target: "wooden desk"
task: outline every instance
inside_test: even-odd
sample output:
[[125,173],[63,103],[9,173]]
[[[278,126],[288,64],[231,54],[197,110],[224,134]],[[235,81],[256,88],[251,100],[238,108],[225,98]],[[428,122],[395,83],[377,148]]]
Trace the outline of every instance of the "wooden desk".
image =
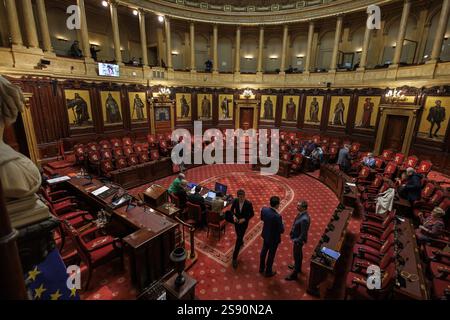
[[195,300],[195,288],[197,281],[189,276],[187,273],[182,273],[185,279],[185,283],[180,287],[175,287],[175,280],[179,274],[175,273],[172,277],[167,280],[163,285],[166,290],[166,300]]
[[334,225],[334,230],[325,230],[324,235],[328,236],[329,238],[328,242],[319,242],[311,259],[310,267],[310,271],[307,292],[316,296],[320,296],[320,290],[319,286],[323,283],[330,277],[333,283],[334,281],[334,276],[337,266],[342,259],[335,261],[324,258],[321,254],[317,254],[324,246],[335,251],[342,253],[343,251],[343,246],[347,233],[347,228],[353,209],[351,208],[346,208],[339,213],[339,220],[331,220],[330,223]]
[[124,250],[126,260],[129,264],[130,276],[139,293],[149,286],[155,281],[159,280],[172,270],[169,254],[175,247],[175,235],[178,225],[175,221],[155,210],[147,207],[131,207],[127,211],[127,206],[114,209],[110,206],[112,195],[106,199],[102,199],[91,194],[92,191],[104,185],[100,180],[93,179],[91,185],[83,186],[89,180],[82,178],[73,178],[66,183],[84,200],[91,205],[97,210],[103,209],[111,215],[111,221],[107,227],[108,232],[123,239],[125,247]]
[[403,271],[418,276],[418,281],[410,281],[407,279],[402,278],[401,281],[405,286],[403,287],[399,285],[398,280],[394,290],[394,299],[411,300],[428,300],[428,294],[423,270],[419,253],[419,249],[416,240],[414,227],[411,220],[407,219],[403,222],[398,221],[396,231],[397,239],[401,244],[395,243],[395,251],[398,255],[397,262],[397,271],[400,278]]
[[165,215],[170,217],[179,216],[182,210],[174,205],[173,203],[168,202],[156,208],[156,210],[164,214]]
[[[291,163],[287,161],[281,160],[279,160],[279,168],[277,174],[278,175],[288,178],[290,175]],[[265,165],[262,164],[258,162],[257,164],[252,164],[252,170],[259,170],[262,168],[269,168],[272,163]]]
[[[358,191],[356,186],[350,186],[346,183],[355,183],[355,179],[354,179],[338,169],[334,165],[326,164],[322,164],[320,170],[320,174],[319,179],[333,191],[340,201],[342,203],[346,206],[356,208],[356,202],[358,198]],[[349,192],[345,192],[347,185]]]

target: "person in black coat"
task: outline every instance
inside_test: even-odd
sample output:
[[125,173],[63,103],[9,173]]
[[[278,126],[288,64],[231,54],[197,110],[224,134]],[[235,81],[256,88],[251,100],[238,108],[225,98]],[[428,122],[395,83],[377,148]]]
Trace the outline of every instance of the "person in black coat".
[[413,202],[421,198],[421,193],[422,185],[421,181],[422,177],[419,173],[418,175],[413,168],[410,167],[406,169],[407,177],[406,183],[400,186],[398,190],[399,196],[405,199],[406,199],[412,203]]
[[245,199],[245,191],[241,189],[237,191],[237,198],[233,200],[232,205],[230,211],[232,212],[236,235],[236,242],[233,254],[233,267],[237,269],[237,259],[240,249],[244,243],[243,241],[246,231],[248,227],[249,220],[254,216],[254,211],[252,203],[248,200]]
[[265,273],[266,278],[274,276],[276,272],[272,270],[272,267],[277,249],[278,246],[281,241],[281,234],[284,233],[284,226],[281,215],[277,211],[280,204],[280,198],[274,195],[270,200],[270,207],[264,207],[261,211],[261,219],[264,223],[262,232],[263,246],[260,255],[260,264],[259,273]]
[[309,227],[310,225],[310,217],[307,211],[308,206],[306,201],[300,201],[297,205],[298,214],[295,219],[290,233],[290,237],[293,242],[293,255],[295,263],[289,266],[293,271],[285,280],[289,281],[296,280],[298,273],[303,272],[301,271],[303,256],[303,251],[302,253],[303,246],[307,241]]

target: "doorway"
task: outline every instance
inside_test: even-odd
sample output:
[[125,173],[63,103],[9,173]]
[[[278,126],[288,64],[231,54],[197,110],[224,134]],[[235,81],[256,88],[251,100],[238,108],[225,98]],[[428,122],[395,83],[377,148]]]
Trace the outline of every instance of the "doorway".
[[409,119],[409,116],[395,115],[387,115],[386,123],[385,127],[382,141],[381,150],[384,150],[388,149],[392,150],[396,152],[401,152],[403,145],[404,140]]
[[253,128],[254,110],[254,108],[250,107],[242,107],[238,110],[240,110],[239,119],[240,119],[239,128],[245,130],[243,131]]

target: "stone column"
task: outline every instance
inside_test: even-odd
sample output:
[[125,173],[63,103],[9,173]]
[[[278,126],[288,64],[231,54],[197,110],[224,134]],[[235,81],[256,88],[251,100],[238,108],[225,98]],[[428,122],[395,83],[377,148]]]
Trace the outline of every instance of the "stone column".
[[283,26],[283,31],[282,50],[280,66],[280,73],[284,73],[286,68],[286,57],[287,53],[288,37],[288,26],[287,24]]
[[309,73],[310,71],[311,65],[310,67],[311,62],[312,50],[312,45],[314,33],[314,22],[312,21],[310,22],[309,23],[308,35],[307,46],[306,59],[304,68],[304,72]]
[[218,25],[216,24],[214,24],[213,29],[213,73],[217,73],[219,70],[218,51]]
[[193,22],[191,22],[190,25],[190,69],[191,71],[195,71],[196,70],[195,51],[195,26]]
[[338,16],[336,23],[336,27],[334,43],[332,56],[330,66],[330,71],[335,71],[337,66],[337,62],[339,45],[342,29],[343,18],[342,16]]
[[371,33],[371,29],[367,28],[367,25],[366,27],[364,37],[363,44],[360,61],[358,70],[359,69],[364,70],[366,66],[367,61],[367,57],[370,40]]
[[110,0],[110,9],[112,26],[113,38],[114,45],[115,59],[118,64],[122,63],[122,55],[121,51],[120,34],[118,20],[117,8],[118,4],[116,0]]
[[12,44],[13,45],[21,46],[23,45],[23,41],[19,23],[16,4],[16,0],[6,0],[5,2],[7,11],[9,30],[11,36]]
[[430,63],[431,62],[436,62],[439,60],[442,49],[442,46],[445,35],[448,18],[449,16],[450,0],[443,0],[442,5],[438,26],[433,44]]
[[90,50],[89,37],[87,22],[85,7],[84,0],[78,0],[78,5],[80,9],[80,16],[81,28],[80,32],[81,40],[80,42],[82,51],[84,57],[91,58]]
[[39,47],[39,43],[37,33],[35,20],[31,0],[22,0],[23,13],[24,19],[24,24],[27,43],[27,46],[33,48],[37,48]]
[[147,43],[146,26],[145,11],[141,10],[139,10],[139,16],[140,36],[141,43],[142,57],[142,63],[144,66],[148,66],[148,62]]
[[171,29],[169,16],[168,18],[166,15],[165,20],[165,24],[166,44],[166,50],[167,68],[169,69],[173,69],[172,58],[171,39]]
[[410,10],[411,4],[410,0],[405,0],[404,3],[402,15],[400,23],[399,31],[397,39],[396,46],[392,63],[390,67],[397,67],[400,61],[402,52],[403,44],[405,37],[407,25],[408,18]]
[[262,68],[263,63],[263,59],[264,41],[264,27],[262,26],[260,26],[259,33],[259,41],[258,52],[257,69],[257,73],[262,73],[263,71],[263,66]]
[[241,27],[239,26],[237,26],[236,32],[236,36],[235,55],[235,73],[240,73],[240,50],[241,32]]
[[47,17],[45,4],[45,0],[36,0],[38,13],[39,23],[41,34],[42,36],[43,50],[47,52],[52,52],[53,50],[51,43],[50,33],[49,30]]

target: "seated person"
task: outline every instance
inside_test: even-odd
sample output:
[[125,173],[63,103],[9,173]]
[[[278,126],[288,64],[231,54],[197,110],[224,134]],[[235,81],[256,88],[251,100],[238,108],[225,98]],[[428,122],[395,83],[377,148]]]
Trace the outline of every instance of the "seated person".
[[193,204],[198,205],[201,207],[202,213],[202,225],[206,225],[206,212],[205,199],[200,194],[202,187],[200,186],[196,186],[195,189],[195,193],[193,194],[189,194],[188,197],[188,201],[192,203]]
[[431,240],[434,238],[439,238],[443,233],[445,227],[443,219],[445,212],[441,207],[435,207],[429,216],[425,219],[422,212],[419,213],[419,217],[421,221],[421,224],[417,230],[416,228],[416,237],[419,242],[426,242]]
[[411,202],[411,203],[421,198],[421,186],[422,188],[421,182],[422,176],[415,172],[414,168],[410,167],[406,169],[406,182],[401,185],[398,190],[399,196]]
[[308,141],[304,147],[303,151],[303,155],[308,156],[310,156],[313,151],[315,150],[317,145],[311,140],[308,140]]
[[185,175],[182,173],[180,173],[177,177],[171,184],[168,189],[168,192],[171,193],[176,194],[179,190],[180,192],[181,186],[181,181],[185,179]]
[[320,163],[324,162],[323,161],[323,151],[321,147],[319,146],[317,146],[311,154],[312,164],[313,162],[314,169],[318,169],[320,167]]
[[374,157],[373,153],[368,153],[368,155],[367,156],[363,158],[362,165],[366,166],[370,168],[374,168],[375,167],[375,163],[376,161]]
[[178,197],[180,209],[184,209],[186,208],[186,204],[188,200],[187,191],[186,193],[187,185],[187,181],[183,179],[180,183],[180,187],[179,187],[178,191],[174,192],[174,195]]
[[388,188],[386,191],[382,192],[379,193],[376,200],[376,207],[375,212],[378,214],[385,214],[388,212],[392,211],[395,198],[395,191],[394,184],[391,180],[387,180]]
[[211,205],[211,212],[215,212],[221,214],[222,216],[222,212],[224,208],[224,203],[223,196],[222,192],[217,192],[214,200],[212,200]]

